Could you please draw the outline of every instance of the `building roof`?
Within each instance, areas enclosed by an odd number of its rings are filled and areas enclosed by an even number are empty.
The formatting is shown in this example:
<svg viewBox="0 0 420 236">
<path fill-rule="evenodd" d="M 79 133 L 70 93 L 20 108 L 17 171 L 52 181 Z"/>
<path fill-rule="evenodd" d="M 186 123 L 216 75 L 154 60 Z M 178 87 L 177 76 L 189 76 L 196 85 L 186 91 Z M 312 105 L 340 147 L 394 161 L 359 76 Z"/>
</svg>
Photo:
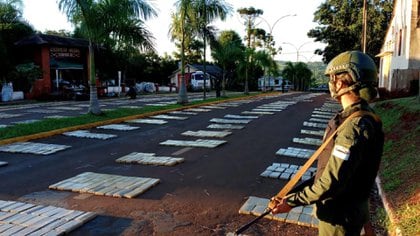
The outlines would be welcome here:
<svg viewBox="0 0 420 236">
<path fill-rule="evenodd" d="M 215 77 L 221 77 L 222 73 L 222 69 L 219 66 L 215 65 L 206 64 L 206 72 L 211 75 Z M 200 71 L 204 71 L 204 65 L 202 64 L 193 64 L 189 65 L 186 66 L 191 66 L 191 67 L 195 68 Z"/>
<path fill-rule="evenodd" d="M 53 35 L 39 34 L 36 34 L 29 36 L 20 40 L 15 43 L 16 46 L 40 45 L 66 46 L 75 47 L 87 47 L 89 46 L 89 42 L 88 40 L 75 38 L 65 37 Z"/>
</svg>

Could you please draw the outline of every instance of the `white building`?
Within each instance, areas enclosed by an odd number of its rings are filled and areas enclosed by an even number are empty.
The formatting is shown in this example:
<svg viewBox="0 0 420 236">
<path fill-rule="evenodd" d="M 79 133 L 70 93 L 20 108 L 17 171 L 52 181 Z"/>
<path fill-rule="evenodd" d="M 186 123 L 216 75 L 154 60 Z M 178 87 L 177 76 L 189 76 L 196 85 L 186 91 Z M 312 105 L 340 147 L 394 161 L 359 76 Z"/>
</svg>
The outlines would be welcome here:
<svg viewBox="0 0 420 236">
<path fill-rule="evenodd" d="M 418 91 L 420 72 L 420 0 L 394 0 L 393 15 L 381 51 L 377 56 L 380 57 L 379 73 L 379 88 L 383 88 L 388 92 L 396 92 L 411 93 Z"/>
</svg>

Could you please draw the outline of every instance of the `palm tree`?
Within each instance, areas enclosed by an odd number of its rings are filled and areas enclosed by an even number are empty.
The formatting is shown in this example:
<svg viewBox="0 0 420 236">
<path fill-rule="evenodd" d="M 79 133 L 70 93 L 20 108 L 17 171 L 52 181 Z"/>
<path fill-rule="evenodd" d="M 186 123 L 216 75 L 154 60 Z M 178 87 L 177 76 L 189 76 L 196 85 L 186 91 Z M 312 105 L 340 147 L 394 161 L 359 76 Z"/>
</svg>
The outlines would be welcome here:
<svg viewBox="0 0 420 236">
<path fill-rule="evenodd" d="M 101 1 L 79 0 L 59 0 L 59 7 L 61 11 L 65 12 L 68 18 L 73 22 L 80 27 L 89 40 L 89 66 L 90 100 L 89 113 L 97 115 L 102 114 L 99 104 L 97 95 L 95 66 L 93 42 L 101 42 L 112 37 L 123 39 L 130 44 L 135 37 L 125 36 L 134 34 L 129 30 L 134 27 L 126 27 L 132 25 L 133 21 L 137 27 L 141 21 L 136 22 L 135 18 L 142 18 L 146 19 L 152 15 L 157 15 L 151 6 L 141 0 L 105 0 Z M 109 28 L 105 27 L 109 21 L 118 31 L 108 32 Z M 145 31 L 136 31 L 136 33 L 145 34 Z M 111 7 L 118 7 L 117 11 Z M 147 39 L 145 45 L 149 44 Z M 108 13 L 104 15 L 104 10 Z M 129 23 L 124 25 L 124 22 Z"/>
<path fill-rule="evenodd" d="M 296 63 L 294 64 L 291 62 L 287 62 L 285 67 L 282 72 L 282 75 L 289 80 L 292 81 L 295 90 L 299 91 L 303 91 L 307 88 L 310 83 L 310 80 L 312 76 L 312 73 L 305 63 L 301 62 Z"/>
<path fill-rule="evenodd" d="M 272 77 L 273 76 L 277 76 L 279 75 L 278 66 L 276 62 L 273 58 L 270 53 L 264 50 L 260 50 L 262 51 L 257 51 L 255 54 L 255 64 L 263 69 L 264 73 L 264 76 Z M 263 90 L 264 92 L 265 90 L 265 80 L 264 78 Z"/>
<path fill-rule="evenodd" d="M 171 15 L 173 20 L 170 31 L 172 35 L 172 39 L 176 38 L 180 41 L 181 47 L 181 83 L 178 96 L 178 103 L 183 104 L 188 103 L 187 93 L 186 92 L 185 69 L 185 57 L 186 41 L 191 39 L 197 35 L 201 35 L 204 40 L 204 66 L 205 62 L 206 39 L 208 38 L 211 27 L 208 27 L 208 23 L 218 18 L 225 19 L 225 18 L 230 10 L 229 6 L 221 0 L 179 0 L 175 3 L 176 7 L 176 13 Z"/>
<path fill-rule="evenodd" d="M 193 10 L 192 6 L 193 0 L 179 0 L 175 3 L 176 9 L 176 13 L 172 13 L 172 23 L 170 27 L 171 37 L 172 39 L 176 39 L 180 40 L 181 49 L 180 51 L 181 63 L 180 67 L 181 71 L 180 86 L 179 84 L 178 103 L 180 104 L 188 104 L 188 99 L 186 90 L 185 69 L 185 55 L 186 39 L 192 39 L 192 33 L 189 29 L 193 27 L 186 27 L 191 25 L 191 21 L 190 17 Z"/>
<path fill-rule="evenodd" d="M 213 41 L 211 46 L 212 50 L 212 56 L 221 67 L 222 69 L 222 96 L 225 97 L 226 95 L 226 76 L 229 70 L 234 70 L 234 68 L 238 63 L 238 61 L 242 61 L 244 57 L 245 47 L 242 43 L 240 36 L 234 31 L 222 31 L 217 41 Z"/>
<path fill-rule="evenodd" d="M 207 39 L 214 42 L 214 31 L 215 31 L 213 27 L 208 25 L 209 24 L 216 19 L 225 20 L 227 16 L 232 10 L 231 6 L 222 0 L 198 0 L 194 2 L 196 6 L 193 6 L 195 15 L 194 19 L 195 31 L 202 37 L 203 41 L 203 60 L 204 84 L 206 84 L 206 56 L 207 42 L 206 44 Z M 206 99 L 206 89 L 204 89 L 203 99 Z"/>
</svg>

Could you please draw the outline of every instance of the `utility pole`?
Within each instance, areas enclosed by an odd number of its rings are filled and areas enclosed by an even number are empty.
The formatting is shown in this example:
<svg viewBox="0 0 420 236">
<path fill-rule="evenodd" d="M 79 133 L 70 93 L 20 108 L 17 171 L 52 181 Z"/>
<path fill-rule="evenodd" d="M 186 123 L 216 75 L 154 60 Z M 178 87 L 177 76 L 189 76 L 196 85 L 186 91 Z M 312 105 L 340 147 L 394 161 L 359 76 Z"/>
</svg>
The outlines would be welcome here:
<svg viewBox="0 0 420 236">
<path fill-rule="evenodd" d="M 367 23 L 367 0 L 364 0 L 363 3 L 363 14 L 362 31 L 362 37 L 361 44 L 363 53 L 367 52 L 366 51 L 366 41 Z"/>
</svg>

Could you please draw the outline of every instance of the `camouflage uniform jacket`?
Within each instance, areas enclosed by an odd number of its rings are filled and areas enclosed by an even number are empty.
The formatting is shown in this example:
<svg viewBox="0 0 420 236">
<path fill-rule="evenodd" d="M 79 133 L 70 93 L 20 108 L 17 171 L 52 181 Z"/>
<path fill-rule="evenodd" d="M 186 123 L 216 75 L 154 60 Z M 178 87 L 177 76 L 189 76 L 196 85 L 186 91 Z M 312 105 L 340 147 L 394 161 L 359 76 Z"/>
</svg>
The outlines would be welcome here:
<svg viewBox="0 0 420 236">
<path fill-rule="evenodd" d="M 369 114 L 361 117 L 355 117 L 345 123 L 335 135 L 332 142 L 327 146 L 318 158 L 318 167 L 314 182 L 308 186 L 297 192 L 291 193 L 288 197 L 287 203 L 292 206 L 316 204 L 316 212 L 318 219 L 327 222 L 334 224 L 344 224 L 356 221 L 366 222 L 368 219 L 368 209 L 367 205 L 370 191 L 373 186 L 374 182 L 379 166 L 382 154 L 384 138 L 381 123 L 376 121 Z M 360 110 L 374 112 L 363 99 L 360 103 L 356 103 L 348 107 L 331 119 L 325 132 L 324 139 L 334 132 L 343 121 L 353 113 Z"/>
</svg>

